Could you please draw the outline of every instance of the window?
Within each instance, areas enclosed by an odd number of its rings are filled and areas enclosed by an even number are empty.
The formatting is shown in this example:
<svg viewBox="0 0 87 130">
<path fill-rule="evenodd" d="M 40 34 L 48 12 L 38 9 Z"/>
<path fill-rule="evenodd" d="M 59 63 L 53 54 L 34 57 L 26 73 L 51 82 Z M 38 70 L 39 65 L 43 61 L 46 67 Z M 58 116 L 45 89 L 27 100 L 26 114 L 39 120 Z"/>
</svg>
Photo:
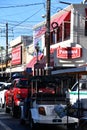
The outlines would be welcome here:
<svg viewBox="0 0 87 130">
<path fill-rule="evenodd" d="M 29 86 L 28 80 L 19 80 L 17 84 L 17 85 L 20 89 L 22 87 L 23 88 L 27 88 L 28 84 Z"/>
<path fill-rule="evenodd" d="M 85 36 L 87 36 L 87 8 L 85 8 L 86 19 L 85 22 Z"/>
<path fill-rule="evenodd" d="M 78 83 L 71 89 L 73 91 L 77 91 L 78 87 Z"/>
<path fill-rule="evenodd" d="M 54 31 L 50 32 L 50 43 L 52 46 L 53 42 L 53 32 Z"/>
<path fill-rule="evenodd" d="M 87 90 L 86 85 L 86 83 L 82 83 L 81 90 Z"/>
<path fill-rule="evenodd" d="M 87 18 L 85 21 L 85 36 L 87 36 Z"/>
<path fill-rule="evenodd" d="M 64 40 L 66 40 L 70 38 L 70 23 L 69 22 L 65 22 L 64 25 Z"/>
<path fill-rule="evenodd" d="M 62 40 L 62 26 L 61 24 L 57 31 L 57 42 L 61 42 Z"/>
</svg>

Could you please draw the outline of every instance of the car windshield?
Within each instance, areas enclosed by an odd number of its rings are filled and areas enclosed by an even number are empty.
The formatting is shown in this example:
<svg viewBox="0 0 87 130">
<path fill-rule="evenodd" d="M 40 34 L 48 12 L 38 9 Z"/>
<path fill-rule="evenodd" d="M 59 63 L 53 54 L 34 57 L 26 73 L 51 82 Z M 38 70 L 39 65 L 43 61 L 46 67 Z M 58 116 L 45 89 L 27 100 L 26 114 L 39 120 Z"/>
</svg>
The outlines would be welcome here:
<svg viewBox="0 0 87 130">
<path fill-rule="evenodd" d="M 17 83 L 17 87 L 22 88 L 27 88 L 28 86 L 28 80 L 19 80 Z"/>
<path fill-rule="evenodd" d="M 72 87 L 71 91 L 77 91 L 78 87 L 78 83 L 76 84 Z"/>
<path fill-rule="evenodd" d="M 83 81 L 85 82 L 78 82 L 80 83 L 77 82 L 75 83 L 71 90 L 72 91 L 78 91 L 78 87 L 80 91 L 84 91 L 87 90 L 87 82 Z"/>
<path fill-rule="evenodd" d="M 49 94 L 53 94 L 51 95 L 55 94 L 62 95 L 64 96 L 64 94 L 65 94 L 63 89 L 61 89 L 61 83 L 58 77 L 54 77 L 50 76 L 50 77 L 45 76 L 43 77 L 37 77 L 37 78 L 32 80 L 31 82 L 31 86 L 32 88 L 37 90 L 37 93 L 47 94 L 45 93 Z"/>
<path fill-rule="evenodd" d="M 61 83 L 59 78 L 58 77 L 54 77 L 50 76 L 51 77 L 45 76 L 40 77 L 42 76 L 34 78 L 33 78 L 31 82 L 30 81 L 31 85 L 30 84 L 31 88 L 30 86 L 31 90 L 32 91 L 28 91 L 32 93 L 29 93 L 29 95 L 30 96 L 35 99 L 36 99 L 37 104 L 38 103 L 41 103 L 41 101 L 44 105 L 44 103 L 46 104 L 47 102 L 47 104 L 58 102 L 59 100 L 64 101 L 65 101 L 65 96 L 66 96 L 64 91 L 62 87 L 61 89 Z"/>
</svg>

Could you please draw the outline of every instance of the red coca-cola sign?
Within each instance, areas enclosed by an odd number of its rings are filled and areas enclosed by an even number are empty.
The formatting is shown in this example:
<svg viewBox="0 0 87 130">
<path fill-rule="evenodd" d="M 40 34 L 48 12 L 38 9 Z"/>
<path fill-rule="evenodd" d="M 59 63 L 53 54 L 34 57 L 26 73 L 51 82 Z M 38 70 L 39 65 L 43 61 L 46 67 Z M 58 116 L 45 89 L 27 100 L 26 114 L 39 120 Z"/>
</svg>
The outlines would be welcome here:
<svg viewBox="0 0 87 130">
<path fill-rule="evenodd" d="M 22 58 L 21 53 L 22 55 L 22 47 L 20 46 L 17 47 L 12 49 L 12 60 L 11 64 L 14 65 L 21 64 Z"/>
<path fill-rule="evenodd" d="M 78 58 L 82 56 L 82 48 L 78 47 L 58 47 L 57 50 L 57 58 L 66 59 L 73 59 Z"/>
</svg>

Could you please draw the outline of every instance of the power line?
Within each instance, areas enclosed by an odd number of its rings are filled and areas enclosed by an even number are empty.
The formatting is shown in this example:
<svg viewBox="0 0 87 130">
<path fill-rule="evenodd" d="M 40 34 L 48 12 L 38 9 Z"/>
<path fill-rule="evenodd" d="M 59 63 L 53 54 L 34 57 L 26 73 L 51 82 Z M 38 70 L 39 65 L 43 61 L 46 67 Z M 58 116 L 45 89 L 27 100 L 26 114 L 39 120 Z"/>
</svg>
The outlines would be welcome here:
<svg viewBox="0 0 87 130">
<path fill-rule="evenodd" d="M 69 2 L 59 1 L 59 3 L 70 5 L 73 4 Z"/>
<path fill-rule="evenodd" d="M 35 15 L 40 11 L 42 10 L 42 8 L 36 12 L 32 15 L 24 20 L 16 24 L 12 27 L 11 27 L 7 30 L 13 30 L 13 28 L 21 25 L 22 24 Z M 11 23 L 10 25 L 12 25 Z M 32 27 L 33 27 L 33 26 L 32 25 Z"/>
<path fill-rule="evenodd" d="M 28 4 L 22 5 L 17 5 L 5 6 L 1 7 L 0 5 L 0 9 L 7 8 L 12 8 L 23 7 L 32 6 L 39 5 L 43 4 L 45 7 L 44 3 L 36 3 L 32 4 Z"/>
<path fill-rule="evenodd" d="M 40 11 L 42 10 L 42 8 L 36 12 L 32 15 L 21 22 L 15 25 L 13 28 L 20 25 L 25 22 L 29 19 L 35 15 Z"/>
</svg>

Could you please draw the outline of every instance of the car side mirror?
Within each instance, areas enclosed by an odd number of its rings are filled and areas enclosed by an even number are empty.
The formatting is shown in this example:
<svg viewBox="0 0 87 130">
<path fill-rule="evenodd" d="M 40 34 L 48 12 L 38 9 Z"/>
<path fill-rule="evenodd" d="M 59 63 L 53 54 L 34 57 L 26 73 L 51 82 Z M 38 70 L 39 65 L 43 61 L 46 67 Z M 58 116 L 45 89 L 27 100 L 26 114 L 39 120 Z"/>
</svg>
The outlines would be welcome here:
<svg viewBox="0 0 87 130">
<path fill-rule="evenodd" d="M 1 92 L 1 88 L 2 88 L 0 85 L 0 90 Z"/>
</svg>

